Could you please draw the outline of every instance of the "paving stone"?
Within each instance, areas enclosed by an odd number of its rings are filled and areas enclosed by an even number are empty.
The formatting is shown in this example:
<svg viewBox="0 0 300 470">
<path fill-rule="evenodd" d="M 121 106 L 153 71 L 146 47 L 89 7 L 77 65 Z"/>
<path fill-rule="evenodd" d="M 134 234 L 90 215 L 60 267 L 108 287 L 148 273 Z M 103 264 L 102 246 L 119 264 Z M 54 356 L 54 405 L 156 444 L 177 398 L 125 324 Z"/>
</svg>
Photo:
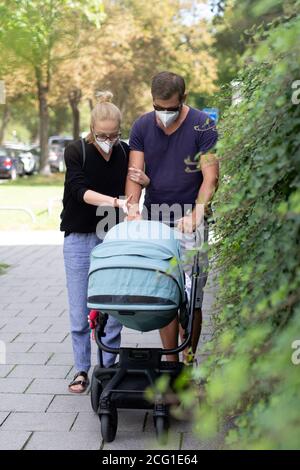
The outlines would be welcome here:
<svg viewBox="0 0 300 470">
<path fill-rule="evenodd" d="M 6 348 L 7 353 L 23 352 L 24 353 L 28 352 L 33 346 L 34 343 L 17 343 L 13 342 L 11 343 L 7 343 Z M 36 352 L 38 352 L 37 350 Z"/>
<path fill-rule="evenodd" d="M 0 294 L 0 338 L 7 343 L 8 362 L 14 361 L 16 365 L 10 364 L 0 365 L 0 411 L 0 427 L 2 419 L 0 446 L 12 445 L 16 448 L 37 449 L 98 449 L 103 446 L 98 416 L 92 411 L 90 403 L 90 389 L 80 396 L 70 394 L 67 387 L 74 373 L 67 295 L 62 253 L 62 246 L 22 246 L 0 247 L 0 259 L 5 261 L 7 254 L 13 266 L 7 274 L 1 277 Z M 119 422 L 117 437 L 113 443 L 104 445 L 104 450 L 115 449 L 162 449 L 157 445 L 151 411 L 139 410 L 118 410 Z M 203 306 L 203 328 L 197 356 L 200 362 L 206 359 L 205 345 L 210 339 L 213 331 L 212 314 L 218 314 L 212 305 L 216 294 L 216 285 L 211 280 L 213 276 L 212 266 L 205 292 Z M 165 449 L 179 449 L 181 445 L 191 449 L 200 443 L 191 431 L 191 424 L 171 419 L 171 440 Z M 122 347 L 161 347 L 159 332 L 141 333 L 124 327 L 122 333 Z M 92 365 L 89 376 L 97 359 L 97 345 L 92 340 Z M 212 442 L 200 441 L 203 448 L 213 446 Z M 7 294 L 14 291 L 14 300 Z M 13 444 L 9 443 L 13 434 Z M 30 361 L 38 364 L 26 363 Z"/>
<path fill-rule="evenodd" d="M 76 417 L 76 413 L 55 413 L 33 412 L 34 413 L 26 412 L 14 412 L 16 413 L 11 413 L 2 426 L 0 430 L 9 430 L 13 431 L 17 429 L 20 431 L 64 431 L 68 432 L 70 429 Z"/>
<path fill-rule="evenodd" d="M 100 449 L 101 441 L 100 436 L 93 432 L 68 432 L 70 433 L 62 432 L 34 432 L 31 438 L 27 444 L 24 450 L 96 450 Z"/>
<path fill-rule="evenodd" d="M 12 365 L 4 365 L 0 364 L 0 377 L 6 377 L 14 368 L 14 366 Z"/>
<path fill-rule="evenodd" d="M 30 382 L 32 382 L 26 391 L 26 394 L 42 394 L 65 395 L 70 395 L 70 392 L 68 390 L 68 384 L 70 383 L 70 379 L 54 379 L 56 380 L 37 378 Z M 1 385 L 0 388 L 1 390 Z"/>
<path fill-rule="evenodd" d="M 38 353 L 40 352 L 61 353 L 72 353 L 72 349 L 71 345 L 63 342 L 64 343 L 53 343 L 55 342 L 49 343 L 51 342 L 47 343 L 43 342 L 45 343 L 37 343 L 33 345 L 30 349 L 30 352 Z"/>
<path fill-rule="evenodd" d="M 111 450 L 143 450 L 178 450 L 180 447 L 180 433 L 176 434 L 170 438 L 165 446 L 160 446 L 157 441 L 154 433 L 146 432 L 136 434 L 134 433 L 129 433 L 125 431 L 117 432 L 116 438 L 113 442 L 109 443 L 104 443 L 103 449 L 104 451 Z"/>
<path fill-rule="evenodd" d="M 34 313 L 38 313 L 43 310 L 47 307 L 49 306 L 49 302 L 44 302 L 40 303 L 36 302 L 26 303 L 24 306 L 24 302 L 20 301 L 20 302 L 15 301 L 17 302 L 12 302 L 8 304 L 5 308 L 7 311 L 12 310 L 20 309 L 24 311 L 27 311 L 32 314 Z M 22 306 L 22 307 L 19 306 L 23 305 Z"/>
<path fill-rule="evenodd" d="M 26 302 L 30 302 L 29 303 L 33 302 L 36 297 L 36 293 L 32 290 L 33 291 L 27 291 L 23 288 L 22 292 L 20 292 L 13 290 L 13 296 L 11 294 L 3 295 L 1 297 L 1 302 L 6 303 L 11 303 L 13 298 L 14 302 L 18 303 L 18 304 Z"/>
<path fill-rule="evenodd" d="M 60 318 L 61 314 L 62 315 L 64 311 L 63 307 L 59 309 L 54 309 L 56 310 L 48 309 L 42 309 L 38 311 L 35 312 L 36 314 L 39 318 L 44 317 L 51 319 L 51 322 L 54 322 L 56 318 Z M 18 315 L 17 313 L 17 318 L 24 318 L 32 314 L 31 309 L 30 311 L 28 308 L 24 309 L 19 310 Z"/>
<path fill-rule="evenodd" d="M 6 356 L 6 363 L 9 364 L 14 364 L 23 365 L 21 364 L 33 365 L 46 364 L 51 354 L 49 353 L 34 353 L 30 352 L 26 353 L 16 352 L 8 352 Z"/>
<path fill-rule="evenodd" d="M 19 335 L 19 333 L 1 333 L 1 329 L 0 332 L 0 341 L 4 341 L 7 344 L 15 340 Z"/>
<path fill-rule="evenodd" d="M 14 431 L 14 434 L 10 431 L 2 431 L 0 428 L 0 450 L 21 450 L 26 442 L 29 438 L 31 433 L 30 432 L 26 432 Z"/>
<path fill-rule="evenodd" d="M 68 365 L 72 366 L 74 363 L 74 357 L 72 352 L 68 353 L 55 353 L 51 358 L 47 364 L 50 365 Z M 92 354 L 92 358 L 95 362 L 96 358 L 96 354 Z"/>
<path fill-rule="evenodd" d="M 14 333 L 15 331 L 15 334 L 22 333 L 41 333 L 45 332 L 50 326 L 51 324 L 46 318 L 46 321 L 43 325 L 35 324 L 35 326 L 32 322 L 36 317 L 33 316 L 33 318 L 29 317 L 29 320 L 16 317 L 15 319 L 9 321 L 1 330 L 1 332 L 6 333 Z"/>
<path fill-rule="evenodd" d="M 0 412 L 0 426 L 1 426 L 7 417 L 7 415 L 8 417 L 10 413 L 8 412 Z"/>
<path fill-rule="evenodd" d="M 18 377 L 39 378 L 43 378 L 54 379 L 65 378 L 70 370 L 69 366 L 60 365 L 56 366 L 28 365 L 17 365 L 14 369 L 9 375 L 9 377 Z"/>
<path fill-rule="evenodd" d="M 53 395 L 42 395 L 10 394 L 0 393 L 0 411 L 45 411 L 48 406 L 53 398 Z"/>
<path fill-rule="evenodd" d="M 66 377 L 68 380 L 72 379 L 75 374 L 76 370 L 75 372 L 75 367 L 73 366 L 70 370 Z M 90 374 L 89 375 L 90 377 Z"/>
<path fill-rule="evenodd" d="M 20 308 L 13 310 L 6 310 L 4 306 L 2 307 L 1 305 L 0 310 L 0 317 L 2 320 L 6 320 L 8 316 L 9 318 L 9 319 L 17 317 L 17 315 L 21 312 L 21 308 Z M 1 294 L 0 297 L 1 299 Z"/>
<path fill-rule="evenodd" d="M 62 299 L 61 301 L 60 297 L 58 300 L 54 301 L 51 301 L 50 299 L 48 306 L 46 307 L 53 310 L 54 309 L 62 308 L 66 309 L 68 308 L 68 304 L 67 300 Z"/>
<path fill-rule="evenodd" d="M 92 412 L 91 408 L 90 397 L 87 395 L 79 395 L 69 394 L 69 396 L 65 396 L 57 395 L 52 402 L 47 411 L 48 413 L 53 412 Z"/>
<path fill-rule="evenodd" d="M 190 433 L 184 433 L 183 435 L 182 446 L 182 450 L 221 450 L 223 446 L 224 437 L 222 433 L 216 436 L 216 438 L 207 440 L 201 439 L 196 437 L 194 434 Z"/>
<path fill-rule="evenodd" d="M 142 433 L 145 420 L 146 410 L 136 410 L 118 410 L 118 431 L 127 431 L 133 432 Z M 94 413 L 90 404 L 90 412 L 79 412 L 75 422 L 72 428 L 72 431 L 88 431 L 92 430 L 95 432 L 100 432 L 100 421 L 98 415 Z"/>
<path fill-rule="evenodd" d="M 24 392 L 30 383 L 32 379 L 20 378 L 11 378 L 7 377 L 5 378 L 0 378 L 0 393 L 24 393 Z"/>
<path fill-rule="evenodd" d="M 80 432 L 84 431 L 85 432 L 89 432 L 100 433 L 100 421 L 98 415 L 93 412 L 92 407 L 90 412 L 79 412 L 74 423 L 72 427 L 71 432 Z"/>
<path fill-rule="evenodd" d="M 173 434 L 175 433 L 190 432 L 191 434 L 193 426 L 192 423 L 188 420 L 178 420 L 171 416 L 170 417 L 169 421 L 170 427 L 170 433 Z M 146 418 L 144 430 L 146 432 L 150 432 L 155 433 L 155 429 L 154 424 L 153 415 L 152 411 L 149 411 Z"/>
<path fill-rule="evenodd" d="M 35 343 L 40 342 L 62 342 L 66 335 L 65 331 L 60 333 L 54 333 L 50 334 L 46 333 L 22 333 L 14 340 L 17 342 L 31 342 Z"/>
<path fill-rule="evenodd" d="M 65 319 L 59 318 L 59 321 L 52 320 L 52 324 L 46 332 L 51 334 L 54 333 L 59 333 L 62 331 L 68 332 L 70 329 L 70 323 L 68 319 Z"/>
</svg>

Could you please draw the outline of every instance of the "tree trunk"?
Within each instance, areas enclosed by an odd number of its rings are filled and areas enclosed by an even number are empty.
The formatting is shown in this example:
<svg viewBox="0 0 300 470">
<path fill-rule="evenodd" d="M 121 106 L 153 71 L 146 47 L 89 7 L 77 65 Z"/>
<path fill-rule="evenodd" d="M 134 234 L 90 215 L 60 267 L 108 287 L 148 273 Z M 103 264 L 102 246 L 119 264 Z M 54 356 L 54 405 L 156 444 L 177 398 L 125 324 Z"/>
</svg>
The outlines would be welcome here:
<svg viewBox="0 0 300 470">
<path fill-rule="evenodd" d="M 4 107 L 0 129 L 0 145 L 1 145 L 3 141 L 6 128 L 10 118 L 10 113 L 7 102 L 5 102 Z"/>
<path fill-rule="evenodd" d="M 69 102 L 72 110 L 73 126 L 73 136 L 74 140 L 75 140 L 79 139 L 80 135 L 80 114 L 78 106 L 80 102 L 82 94 L 80 89 L 76 88 L 72 90 L 71 90 L 68 95 Z"/>
<path fill-rule="evenodd" d="M 93 100 L 90 98 L 89 97 L 88 102 L 89 106 L 91 112 L 94 106 L 93 104 Z"/>
<path fill-rule="evenodd" d="M 39 109 L 39 126 L 40 146 L 41 151 L 40 172 L 41 174 L 48 175 L 51 173 L 50 168 L 48 161 L 48 139 L 49 119 L 48 102 L 47 98 L 48 91 L 48 87 L 43 85 L 39 79 L 37 82 L 38 91 Z"/>
</svg>

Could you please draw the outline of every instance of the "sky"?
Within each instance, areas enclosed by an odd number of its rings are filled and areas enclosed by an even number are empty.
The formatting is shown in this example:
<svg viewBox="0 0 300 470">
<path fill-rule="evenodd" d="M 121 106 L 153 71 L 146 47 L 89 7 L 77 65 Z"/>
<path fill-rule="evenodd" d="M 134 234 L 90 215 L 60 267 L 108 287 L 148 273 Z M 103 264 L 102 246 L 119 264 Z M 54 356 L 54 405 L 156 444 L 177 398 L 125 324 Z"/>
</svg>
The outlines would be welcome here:
<svg viewBox="0 0 300 470">
<path fill-rule="evenodd" d="M 214 14 L 211 10 L 211 7 L 207 4 L 200 1 L 199 2 L 195 2 L 195 6 L 191 12 L 184 11 L 184 21 L 187 25 L 191 24 L 196 20 L 202 19 L 206 19 L 209 20 L 213 18 Z"/>
</svg>

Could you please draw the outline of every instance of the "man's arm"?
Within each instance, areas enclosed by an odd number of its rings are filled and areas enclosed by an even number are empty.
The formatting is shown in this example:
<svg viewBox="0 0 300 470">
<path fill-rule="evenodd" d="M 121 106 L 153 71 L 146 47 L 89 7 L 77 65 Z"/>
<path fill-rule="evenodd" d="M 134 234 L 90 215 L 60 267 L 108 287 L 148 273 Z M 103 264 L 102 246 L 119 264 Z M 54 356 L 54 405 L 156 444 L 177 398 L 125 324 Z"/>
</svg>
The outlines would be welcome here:
<svg viewBox="0 0 300 470">
<path fill-rule="evenodd" d="M 200 162 L 200 166 L 202 173 L 203 177 L 203 181 L 199 190 L 196 202 L 199 204 L 204 204 L 206 210 L 208 204 L 212 201 L 213 196 L 217 189 L 219 180 L 219 163 L 217 158 L 215 154 L 210 153 L 201 156 Z"/>
<path fill-rule="evenodd" d="M 139 202 L 141 195 L 142 188 L 140 184 L 131 180 L 127 174 L 125 192 L 126 196 L 132 195 L 131 200 L 131 204 L 129 210 L 129 214 L 128 219 L 134 218 L 139 215 Z M 144 152 L 132 150 L 129 155 L 129 167 L 133 167 L 140 170 L 144 171 Z"/>
<path fill-rule="evenodd" d="M 182 231 L 190 233 L 194 231 L 195 229 L 202 221 L 204 214 L 216 191 L 218 186 L 219 176 L 219 163 L 215 154 L 210 153 L 201 156 L 200 165 L 203 177 L 203 181 L 198 192 L 195 206 L 191 214 L 184 217 L 178 221 L 178 229 Z"/>
</svg>

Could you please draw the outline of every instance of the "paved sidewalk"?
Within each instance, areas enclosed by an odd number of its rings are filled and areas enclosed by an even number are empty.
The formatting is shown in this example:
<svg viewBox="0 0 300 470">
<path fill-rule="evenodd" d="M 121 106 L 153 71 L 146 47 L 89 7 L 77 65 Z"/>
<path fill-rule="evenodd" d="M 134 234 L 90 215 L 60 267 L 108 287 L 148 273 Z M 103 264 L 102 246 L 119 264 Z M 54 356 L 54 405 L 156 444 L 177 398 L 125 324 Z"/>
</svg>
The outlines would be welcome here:
<svg viewBox="0 0 300 470">
<path fill-rule="evenodd" d="M 6 364 L 0 364 L 0 449 L 148 449 L 159 449 L 155 436 L 151 413 L 141 410 L 137 411 L 127 410 L 119 411 L 119 424 L 116 440 L 110 444 L 103 444 L 100 432 L 99 419 L 91 409 L 89 391 L 84 395 L 79 396 L 68 393 L 67 386 L 74 372 L 69 328 L 64 269 L 62 255 L 61 237 L 57 233 L 54 237 L 40 232 L 39 237 L 42 243 L 31 245 L 27 244 L 28 234 L 20 238 L 20 233 L 11 244 L 7 242 L 8 237 L 0 236 L 0 261 L 11 265 L 6 274 L 0 276 L 0 339 L 6 343 Z M 172 431 L 167 449 L 213 449 L 222 447 L 222 432 L 216 441 L 201 442 L 192 435 L 191 423 L 174 421 L 171 426 Z M 122 344 L 127 346 L 148 345 L 156 346 L 160 345 L 158 331 L 145 334 L 123 329 Z M 200 346 L 210 338 L 211 332 L 210 314 L 215 288 L 208 286 L 205 293 L 204 306 L 205 323 Z M 93 364 L 96 364 L 96 348 L 93 342 Z M 199 360 L 203 359 L 200 353 Z"/>
</svg>

